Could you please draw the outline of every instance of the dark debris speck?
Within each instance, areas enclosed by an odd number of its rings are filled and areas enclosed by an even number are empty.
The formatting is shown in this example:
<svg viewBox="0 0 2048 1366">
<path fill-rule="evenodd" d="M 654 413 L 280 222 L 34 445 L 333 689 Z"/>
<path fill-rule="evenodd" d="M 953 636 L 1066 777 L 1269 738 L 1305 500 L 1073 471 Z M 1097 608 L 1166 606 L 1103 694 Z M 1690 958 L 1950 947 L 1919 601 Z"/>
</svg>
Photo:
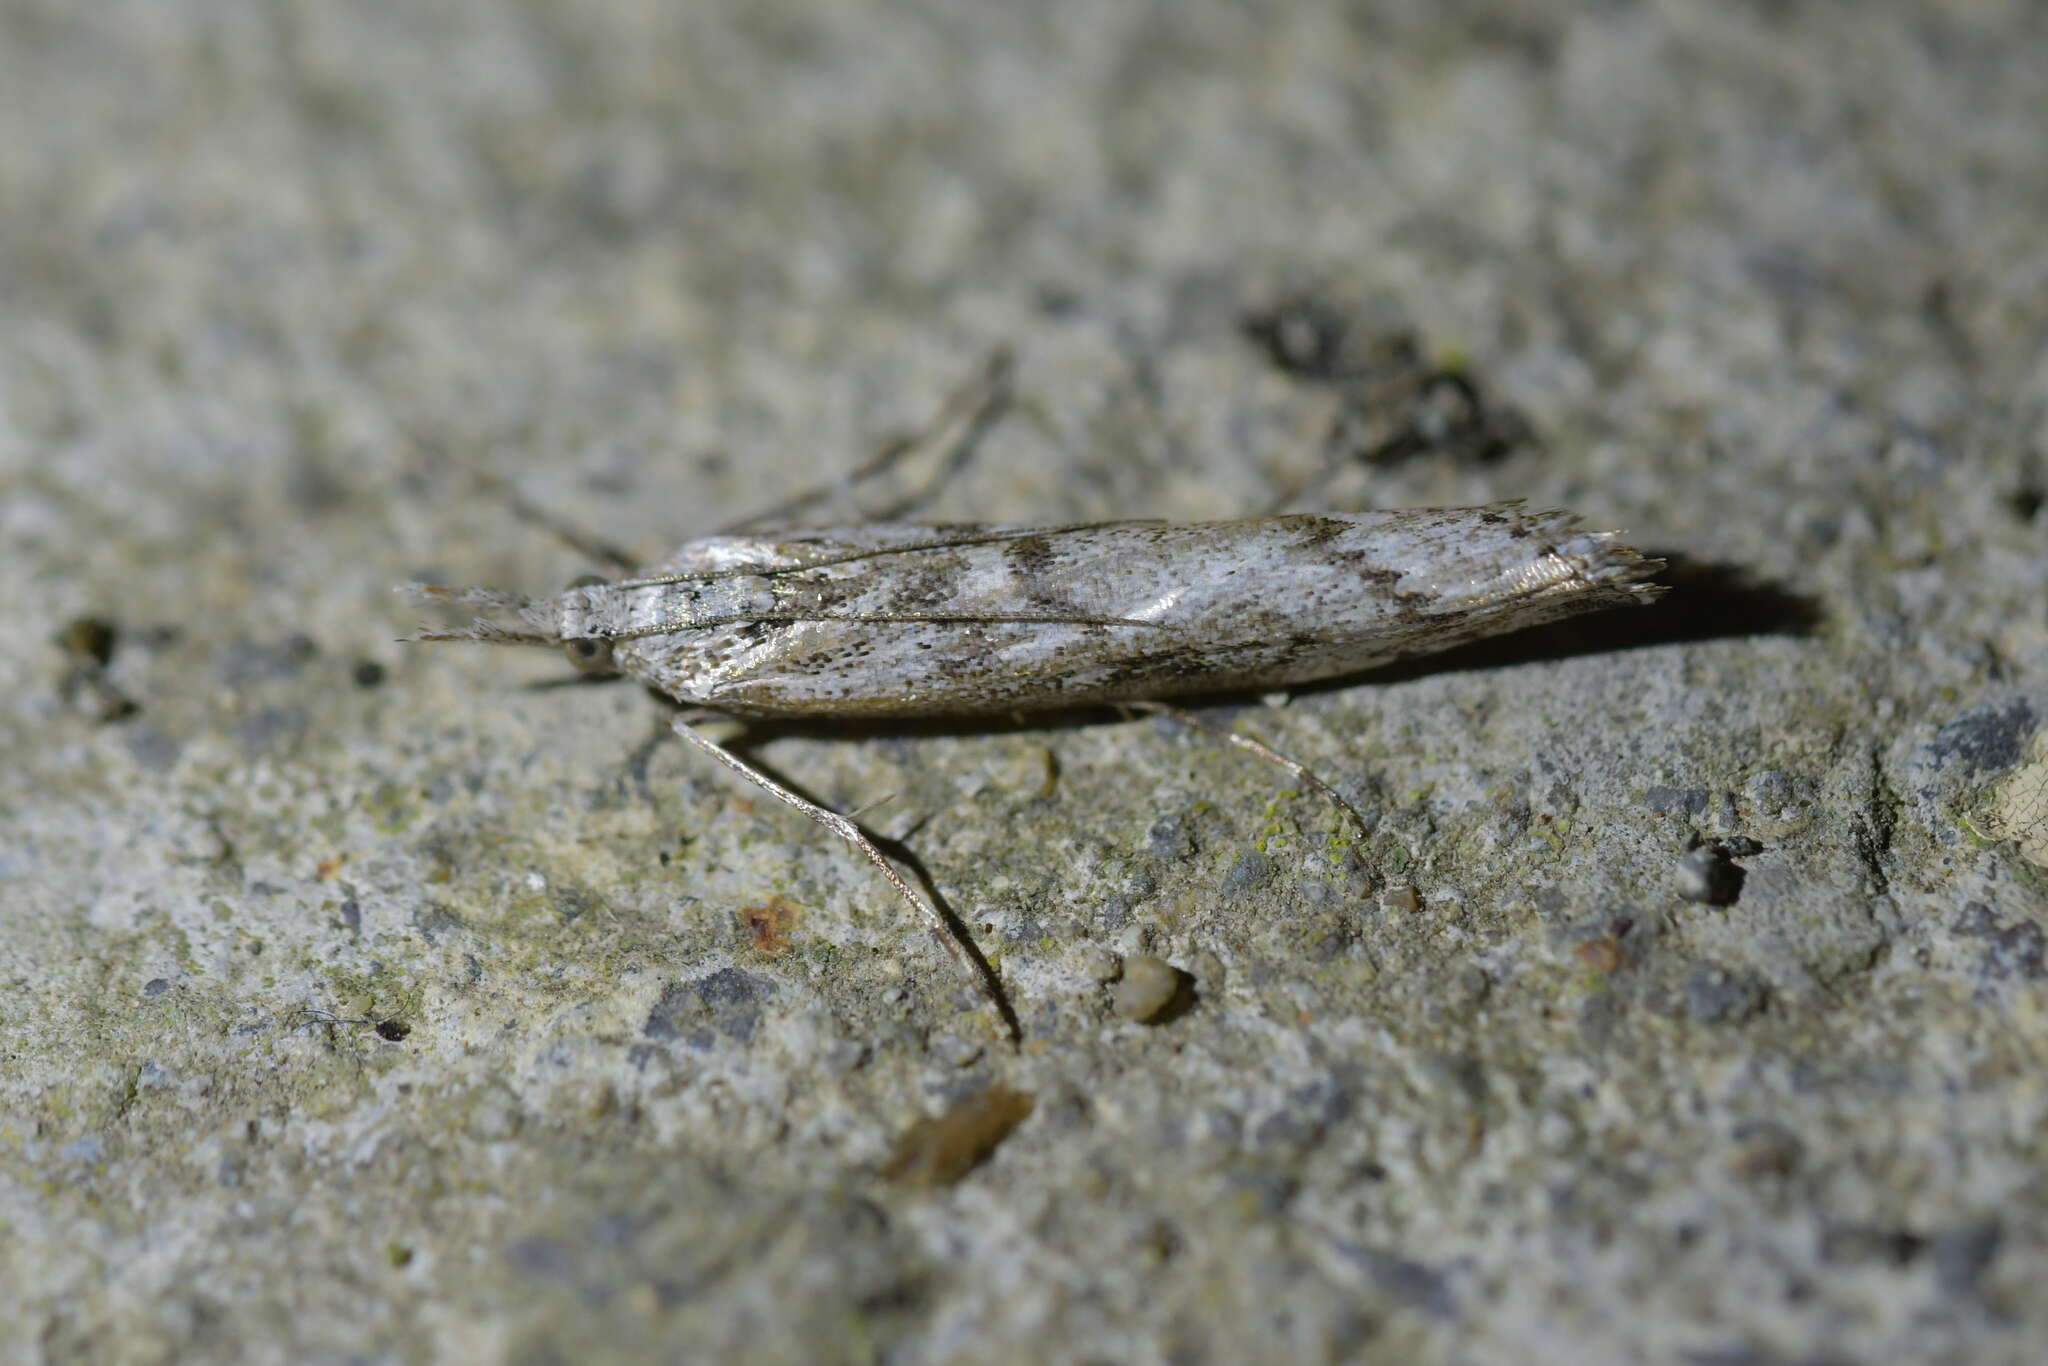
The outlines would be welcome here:
<svg viewBox="0 0 2048 1366">
<path fill-rule="evenodd" d="M 1351 326 L 1344 314 L 1328 302 L 1304 295 L 1287 298 L 1269 307 L 1248 312 L 1240 321 L 1241 333 L 1262 347 L 1276 369 L 1302 379 L 1327 382 L 1347 377 L 1351 360 L 1346 354 Z"/>
<path fill-rule="evenodd" d="M 97 616 L 83 616 L 66 623 L 56 637 L 57 644 L 65 653 L 103 669 L 110 663 L 119 639 L 119 630 L 113 622 Z"/>
<path fill-rule="evenodd" d="M 2007 498 L 2007 504 L 2015 518 L 2023 523 L 2031 522 L 2038 516 L 2044 505 L 2048 505 L 2048 492 L 2039 486 L 2028 484 L 2014 490 Z"/>
<path fill-rule="evenodd" d="M 1679 859 L 1674 874 L 1675 891 L 1681 899 L 1711 906 L 1729 906 L 1738 900 L 1746 878 L 1745 871 L 1734 863 L 1732 850 L 1723 844 L 1701 846 L 1689 851 Z"/>
</svg>

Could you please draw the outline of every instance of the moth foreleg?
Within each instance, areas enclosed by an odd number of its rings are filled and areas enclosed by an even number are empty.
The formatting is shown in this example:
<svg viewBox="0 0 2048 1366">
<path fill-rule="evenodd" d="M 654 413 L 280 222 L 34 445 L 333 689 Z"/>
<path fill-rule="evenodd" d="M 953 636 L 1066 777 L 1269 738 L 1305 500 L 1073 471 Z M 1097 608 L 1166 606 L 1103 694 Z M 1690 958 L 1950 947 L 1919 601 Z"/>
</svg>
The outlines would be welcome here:
<svg viewBox="0 0 2048 1366">
<path fill-rule="evenodd" d="M 850 819 L 800 796 L 701 733 L 687 716 L 677 716 L 672 725 L 677 734 L 712 758 L 854 846 L 883 876 L 901 897 L 925 920 L 932 934 L 956 962 L 1014 1040 L 1019 1032 L 1015 1017 L 997 987 L 992 970 L 955 922 L 913 887 L 863 831 Z"/>
<path fill-rule="evenodd" d="M 805 489 L 720 530 L 724 535 L 773 523 L 787 523 L 798 517 L 816 517 L 815 509 L 892 473 L 903 475 L 892 492 L 864 499 L 857 513 L 862 521 L 897 520 L 932 498 L 964 466 L 983 432 L 997 419 L 1009 397 L 1013 359 L 1008 347 L 997 347 L 947 398 L 923 430 L 891 439 L 865 461 L 836 480 Z M 930 467 L 913 487 L 904 467 Z"/>
<path fill-rule="evenodd" d="M 493 475 L 481 475 L 480 480 L 489 491 L 502 498 L 518 518 L 548 532 L 577 553 L 602 564 L 620 574 L 631 574 L 641 562 L 624 548 L 582 530 L 557 517 L 549 510 L 529 500 L 508 482 Z"/>
</svg>

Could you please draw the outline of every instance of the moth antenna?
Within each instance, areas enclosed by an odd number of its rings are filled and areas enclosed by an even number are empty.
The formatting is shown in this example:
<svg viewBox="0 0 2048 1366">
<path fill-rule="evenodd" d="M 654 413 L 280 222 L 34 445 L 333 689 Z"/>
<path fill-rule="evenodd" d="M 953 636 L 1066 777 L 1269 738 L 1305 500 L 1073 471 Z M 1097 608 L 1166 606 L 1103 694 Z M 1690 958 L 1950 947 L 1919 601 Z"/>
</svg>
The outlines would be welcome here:
<svg viewBox="0 0 2048 1366">
<path fill-rule="evenodd" d="M 456 603 L 512 612 L 521 612 L 532 604 L 529 598 L 501 590 L 474 587 L 460 588 L 436 584 L 410 582 L 395 586 L 394 592 L 421 600 Z"/>
<path fill-rule="evenodd" d="M 402 643 L 426 642 L 470 641 L 496 644 L 529 645 L 551 647 L 559 643 L 555 638 L 535 632 L 512 630 L 480 618 L 474 620 L 469 627 L 455 630 L 425 631 L 401 639 Z"/>
</svg>

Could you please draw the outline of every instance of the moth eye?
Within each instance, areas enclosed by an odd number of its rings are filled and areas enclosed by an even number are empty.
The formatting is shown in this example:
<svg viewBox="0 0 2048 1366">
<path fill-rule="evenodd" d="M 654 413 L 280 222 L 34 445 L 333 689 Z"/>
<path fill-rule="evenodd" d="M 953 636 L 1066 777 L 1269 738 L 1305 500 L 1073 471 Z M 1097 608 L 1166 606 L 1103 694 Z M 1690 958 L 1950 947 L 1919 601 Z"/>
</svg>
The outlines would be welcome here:
<svg viewBox="0 0 2048 1366">
<path fill-rule="evenodd" d="M 580 671 L 590 673 L 616 672 L 616 668 L 610 641 L 588 638 L 575 638 L 562 642 L 564 655 Z"/>
<path fill-rule="evenodd" d="M 601 585 L 608 582 L 602 575 L 591 573 L 585 573 L 574 578 L 566 585 L 566 589 L 574 589 Z"/>
</svg>

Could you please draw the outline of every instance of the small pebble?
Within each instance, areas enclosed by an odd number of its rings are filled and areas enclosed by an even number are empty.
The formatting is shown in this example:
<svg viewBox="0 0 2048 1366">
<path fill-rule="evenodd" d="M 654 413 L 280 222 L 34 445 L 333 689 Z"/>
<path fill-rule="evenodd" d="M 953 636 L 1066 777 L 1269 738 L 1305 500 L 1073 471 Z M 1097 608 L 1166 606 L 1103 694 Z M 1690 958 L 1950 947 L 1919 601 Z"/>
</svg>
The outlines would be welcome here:
<svg viewBox="0 0 2048 1366">
<path fill-rule="evenodd" d="M 1182 975 L 1165 960 L 1151 954 L 1137 954 L 1125 959 L 1123 966 L 1123 977 L 1113 992 L 1113 1007 L 1118 1015 L 1130 1020 L 1141 1022 L 1152 1020 L 1168 1007 L 1180 988 Z"/>
<path fill-rule="evenodd" d="M 1423 900 L 1418 890 L 1411 885 L 1398 885 L 1387 889 L 1382 895 L 1380 903 L 1384 911 L 1415 912 L 1422 908 Z"/>
<path fill-rule="evenodd" d="M 1674 888 L 1678 896 L 1685 900 L 1707 905 L 1722 906 L 1733 904 L 1739 897 L 1745 874 L 1731 860 L 1727 852 L 1719 846 L 1703 846 L 1688 852 L 1679 859 L 1674 871 Z"/>
<path fill-rule="evenodd" d="M 104 669 L 110 662 L 119 636 L 114 623 L 101 618 L 87 616 L 74 619 L 65 625 L 55 639 L 59 647 L 68 654 Z"/>
</svg>

